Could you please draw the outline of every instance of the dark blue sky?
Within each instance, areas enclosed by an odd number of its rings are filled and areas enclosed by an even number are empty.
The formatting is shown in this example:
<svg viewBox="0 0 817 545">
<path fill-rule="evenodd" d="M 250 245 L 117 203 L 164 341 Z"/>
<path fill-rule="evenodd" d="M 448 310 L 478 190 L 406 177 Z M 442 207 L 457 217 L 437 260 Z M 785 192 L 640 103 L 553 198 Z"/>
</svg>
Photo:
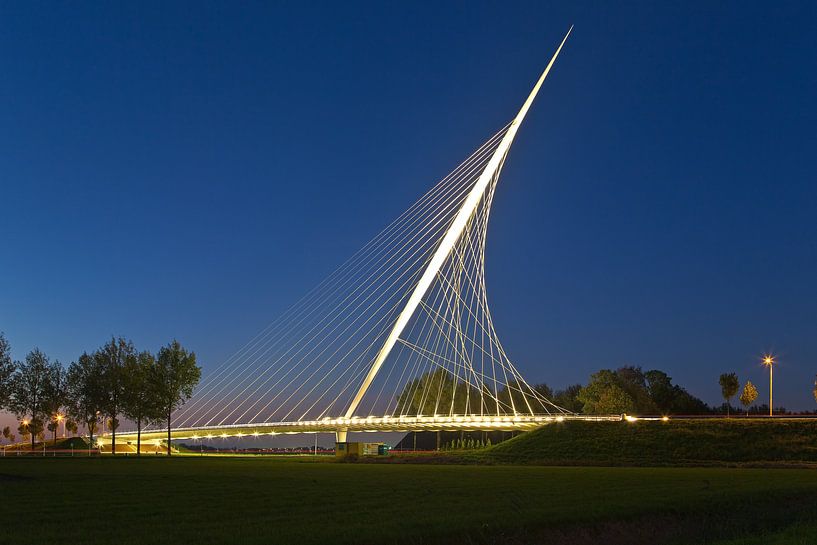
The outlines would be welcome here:
<svg viewBox="0 0 817 545">
<path fill-rule="evenodd" d="M 155 349 L 175 336 L 197 352 L 206 369 L 214 367 L 338 265 L 513 116 L 570 23 L 577 26 L 516 140 L 503 173 L 491 217 L 487 277 L 497 331 L 528 380 L 560 386 L 585 380 L 593 370 L 627 364 L 663 369 L 709 403 L 718 401 L 717 374 L 731 370 L 767 388 L 759 354 L 774 349 L 781 357 L 775 400 L 792 408 L 815 408 L 809 393 L 817 370 L 817 185 L 817 10 L 812 3 L 753 6 L 748 3 L 573 3 L 569 6 L 532 3 L 296 3 L 138 3 L 126 6 L 71 3 L 2 5 L 0 15 L 0 321 L 18 359 L 35 345 L 66 363 L 114 335 L 128 335 L 141 348 Z"/>
</svg>

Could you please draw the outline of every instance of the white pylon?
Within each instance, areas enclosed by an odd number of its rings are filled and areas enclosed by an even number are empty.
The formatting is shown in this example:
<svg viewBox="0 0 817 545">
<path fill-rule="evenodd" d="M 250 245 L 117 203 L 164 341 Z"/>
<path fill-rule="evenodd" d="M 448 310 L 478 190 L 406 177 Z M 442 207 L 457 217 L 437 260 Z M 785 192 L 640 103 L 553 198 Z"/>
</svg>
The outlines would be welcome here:
<svg viewBox="0 0 817 545">
<path fill-rule="evenodd" d="M 505 134 L 501 142 L 470 192 L 440 243 L 403 309 L 396 320 L 388 336 L 374 359 L 368 372 L 345 414 L 346 418 L 352 417 L 372 382 L 437 275 L 482 199 L 486 189 L 498 174 L 519 127 L 572 30 L 571 26 Z M 341 429 L 338 433 L 338 441 L 342 435 L 345 441 L 346 431 Z"/>
</svg>

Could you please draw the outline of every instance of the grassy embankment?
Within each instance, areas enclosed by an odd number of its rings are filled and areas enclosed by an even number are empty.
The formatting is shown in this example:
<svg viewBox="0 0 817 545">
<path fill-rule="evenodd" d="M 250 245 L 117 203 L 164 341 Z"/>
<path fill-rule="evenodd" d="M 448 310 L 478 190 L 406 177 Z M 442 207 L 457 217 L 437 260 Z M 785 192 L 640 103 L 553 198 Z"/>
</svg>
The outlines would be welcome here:
<svg viewBox="0 0 817 545">
<path fill-rule="evenodd" d="M 9 543 L 53 543 L 67 540 L 80 543 L 265 543 L 525 543 L 616 544 L 697 543 L 754 536 L 786 535 L 789 543 L 812 543 L 817 534 L 813 521 L 817 519 L 817 471 L 796 469 L 667 468 L 629 468 L 445 465 L 395 465 L 316 463 L 277 458 L 144 457 L 142 458 L 0 458 L 0 486 L 4 521 L 37 520 L 31 524 L 7 524 L 3 532 Z M 793 535 L 806 536 L 800 541 L 789 539 Z"/>
<path fill-rule="evenodd" d="M 680 420 L 621 422 L 567 422 L 546 426 L 483 450 L 461 453 L 466 460 L 481 462 L 550 465 L 628 465 L 651 466 L 708 465 L 762 465 L 766 466 L 817 465 L 817 420 L 760 420 L 756 419 Z"/>
<path fill-rule="evenodd" d="M 46 451 L 75 449 L 76 450 L 83 450 L 89 448 L 87 443 L 82 437 L 74 437 L 64 438 L 60 437 L 55 441 L 49 437 L 44 441 L 37 441 L 34 443 L 33 452 L 40 452 L 44 447 Z M 28 452 L 32 450 L 32 444 L 28 441 L 22 441 L 11 445 L 7 444 L 0 447 L 8 455 L 21 451 Z"/>
</svg>

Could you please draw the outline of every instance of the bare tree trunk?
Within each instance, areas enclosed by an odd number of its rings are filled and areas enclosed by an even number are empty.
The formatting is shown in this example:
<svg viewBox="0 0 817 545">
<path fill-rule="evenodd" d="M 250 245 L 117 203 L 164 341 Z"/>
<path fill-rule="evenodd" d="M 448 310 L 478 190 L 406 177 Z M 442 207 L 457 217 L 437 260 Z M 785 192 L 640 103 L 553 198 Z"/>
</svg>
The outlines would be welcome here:
<svg viewBox="0 0 817 545">
<path fill-rule="evenodd" d="M 168 425 L 167 430 L 167 454 L 170 458 L 171 454 L 171 413 L 169 412 L 168 411 L 167 420 Z"/>
<path fill-rule="evenodd" d="M 115 457 L 116 451 L 116 417 L 112 415 L 111 419 L 112 443 L 111 442 L 112 453 Z"/>
<path fill-rule="evenodd" d="M 137 418 L 137 456 L 138 458 L 141 454 L 141 418 Z"/>
</svg>

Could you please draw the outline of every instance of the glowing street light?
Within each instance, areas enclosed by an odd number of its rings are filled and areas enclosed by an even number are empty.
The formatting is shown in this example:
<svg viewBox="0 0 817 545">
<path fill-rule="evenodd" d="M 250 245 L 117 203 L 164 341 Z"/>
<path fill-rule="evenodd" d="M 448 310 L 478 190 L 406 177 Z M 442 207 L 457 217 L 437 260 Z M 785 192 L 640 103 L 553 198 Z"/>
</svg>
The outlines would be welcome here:
<svg viewBox="0 0 817 545">
<path fill-rule="evenodd" d="M 62 437 L 65 438 L 66 434 L 65 432 L 65 428 L 64 415 L 57 413 L 55 417 L 57 422 L 57 427 L 59 427 L 59 423 L 62 422 L 63 424 L 63 432 Z"/>
<path fill-rule="evenodd" d="M 769 400 L 769 416 L 773 416 L 773 369 L 776 362 L 774 356 L 770 354 L 766 354 L 763 358 L 762 363 L 769 368 L 770 395 Z"/>
</svg>

